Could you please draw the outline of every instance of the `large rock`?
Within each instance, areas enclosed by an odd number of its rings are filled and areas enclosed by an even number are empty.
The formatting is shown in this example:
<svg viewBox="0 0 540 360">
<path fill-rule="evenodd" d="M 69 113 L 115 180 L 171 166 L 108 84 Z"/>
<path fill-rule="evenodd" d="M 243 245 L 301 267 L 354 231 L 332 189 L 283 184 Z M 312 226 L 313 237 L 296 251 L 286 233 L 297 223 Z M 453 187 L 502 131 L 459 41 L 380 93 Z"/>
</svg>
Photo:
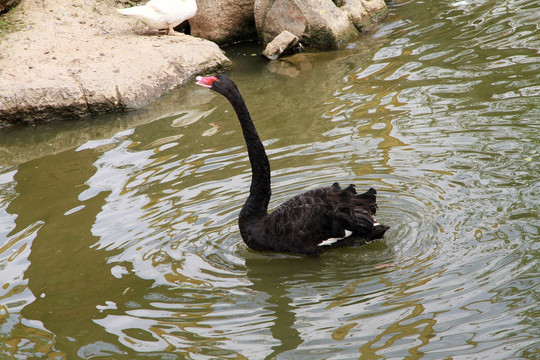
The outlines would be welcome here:
<svg viewBox="0 0 540 360">
<path fill-rule="evenodd" d="M 296 45 L 299 41 L 298 37 L 286 30 L 284 30 L 268 44 L 262 54 L 271 60 L 275 60 L 290 49 Z"/>
<path fill-rule="evenodd" d="M 24 23 L 29 25 L 25 29 L 12 33 L 0 41 L 0 126 L 20 122 L 29 123 L 64 118 L 69 118 L 142 107 L 163 94 L 191 79 L 199 73 L 214 71 L 230 62 L 216 44 L 206 40 L 185 35 L 172 36 L 149 34 L 145 24 L 122 16 L 116 13 L 113 0 L 24 0 L 21 4 Z"/>
<path fill-rule="evenodd" d="M 365 7 L 362 4 L 362 0 L 343 0 L 342 4 L 340 7 L 341 10 L 345 12 L 356 27 L 356 28 L 360 30 L 372 23 L 371 22 L 371 19 L 369 14 Z"/>
<path fill-rule="evenodd" d="M 19 0 L 0 0 L 0 14 L 8 11 L 15 6 L 21 1 Z"/>
<path fill-rule="evenodd" d="M 348 41 L 358 33 L 346 14 L 342 11 L 330 0 L 277 0 L 273 1 L 267 0 L 255 0 L 256 24 L 259 35 L 265 44 L 269 42 L 282 32 L 286 30 L 299 37 L 303 45 L 321 48 L 335 48 Z"/>
<path fill-rule="evenodd" d="M 187 81 L 200 73 L 216 70 L 228 61 L 217 45 L 205 40 L 188 37 L 156 37 L 151 44 L 141 41 L 138 35 L 134 34 L 120 41 L 109 38 L 102 39 L 99 45 L 84 43 L 85 49 L 76 48 L 72 57 L 62 50 L 66 45 L 55 44 L 56 49 L 46 50 L 41 54 L 27 59 L 17 58 L 36 51 L 36 47 L 29 47 L 27 51 L 16 47 L 10 49 L 12 53 L 19 55 L 0 59 L 0 126 L 10 123 L 30 123 L 67 118 L 76 118 L 108 112 L 140 108 Z"/>
<path fill-rule="evenodd" d="M 388 12 L 386 4 L 384 0 L 340 0 L 335 3 L 342 11 L 344 11 L 356 27 L 360 31 L 370 26 L 373 22 L 377 22 L 386 16 Z"/>
<path fill-rule="evenodd" d="M 220 44 L 230 43 L 248 38 L 255 37 L 256 33 L 254 23 L 254 0 L 197 0 L 198 10 L 197 15 L 190 20 L 191 35 L 207 39 Z"/>
<path fill-rule="evenodd" d="M 276 36 L 284 30 L 287 30 L 299 37 L 303 45 L 319 48 L 334 48 L 347 42 L 358 33 L 355 29 L 361 30 L 386 16 L 387 8 L 384 0 L 312 0 L 308 1 L 298 0 L 255 0 L 254 9 L 255 22 L 260 38 L 265 44 L 270 42 Z"/>
<path fill-rule="evenodd" d="M 363 6 L 369 15 L 371 20 L 377 22 L 381 20 L 388 15 L 388 9 L 384 0 L 360 0 Z M 345 2 L 352 1 L 350 0 L 345 0 Z"/>
</svg>

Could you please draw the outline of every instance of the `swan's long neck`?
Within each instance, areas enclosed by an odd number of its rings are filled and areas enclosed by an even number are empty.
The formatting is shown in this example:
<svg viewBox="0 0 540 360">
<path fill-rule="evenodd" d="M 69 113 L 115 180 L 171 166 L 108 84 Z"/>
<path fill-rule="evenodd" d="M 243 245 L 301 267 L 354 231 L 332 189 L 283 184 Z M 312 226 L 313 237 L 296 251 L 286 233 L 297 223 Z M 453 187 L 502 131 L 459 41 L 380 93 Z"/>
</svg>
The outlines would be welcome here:
<svg viewBox="0 0 540 360">
<path fill-rule="evenodd" d="M 271 194 L 270 165 L 263 145 L 259 137 L 244 101 L 239 92 L 237 90 L 235 95 L 228 98 L 235 111 L 240 122 L 247 148 L 249 158 L 252 170 L 252 177 L 249 197 L 246 201 L 242 211 L 241 215 L 250 218 L 257 218 L 266 215 Z"/>
</svg>

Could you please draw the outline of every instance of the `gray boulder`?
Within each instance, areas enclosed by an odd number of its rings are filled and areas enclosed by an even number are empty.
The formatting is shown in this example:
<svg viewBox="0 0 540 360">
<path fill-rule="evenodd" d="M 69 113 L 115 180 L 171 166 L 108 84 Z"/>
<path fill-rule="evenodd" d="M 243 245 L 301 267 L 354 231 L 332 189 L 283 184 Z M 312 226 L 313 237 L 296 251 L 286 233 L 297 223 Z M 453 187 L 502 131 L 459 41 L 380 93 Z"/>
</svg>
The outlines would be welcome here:
<svg viewBox="0 0 540 360">
<path fill-rule="evenodd" d="M 335 48 L 347 42 L 357 35 L 358 31 L 369 25 L 374 21 L 378 21 L 388 14 L 384 0 L 312 0 L 308 1 L 300 0 L 255 0 L 254 7 L 254 14 L 255 22 L 260 39 L 266 44 L 272 41 L 277 35 L 286 30 L 299 37 L 302 44 L 310 47 L 321 48 Z"/>
<path fill-rule="evenodd" d="M 283 31 L 287 30 L 298 37 L 304 45 L 320 48 L 335 48 L 357 35 L 356 29 L 345 13 L 338 8 L 331 0 L 277 0 L 273 1 L 267 0 L 255 0 L 255 15 L 257 30 L 264 43 L 268 43 Z"/>
<path fill-rule="evenodd" d="M 256 36 L 254 24 L 254 0 L 197 0 L 198 12 L 190 21 L 191 35 L 213 41 L 219 44 L 224 44 Z"/>
<path fill-rule="evenodd" d="M 387 7 L 384 0 L 340 0 L 342 1 L 336 2 L 339 8 L 346 13 L 350 20 L 355 25 L 357 29 L 361 31 L 373 23 L 379 21 L 387 15 Z"/>
<path fill-rule="evenodd" d="M 299 38 L 288 31 L 284 30 L 268 44 L 262 54 L 271 60 L 275 60 L 285 52 L 295 46 L 299 42 Z"/>
<path fill-rule="evenodd" d="M 388 10 L 386 4 L 384 0 L 360 0 L 363 6 L 369 15 L 371 20 L 377 22 L 381 20 L 388 15 Z M 347 2 L 351 0 L 346 0 Z"/>
<path fill-rule="evenodd" d="M 366 9 L 362 4 L 362 0 L 344 0 L 340 9 L 346 13 L 357 29 L 361 30 L 363 28 L 367 26 L 371 23 L 370 15 Z"/>
</svg>

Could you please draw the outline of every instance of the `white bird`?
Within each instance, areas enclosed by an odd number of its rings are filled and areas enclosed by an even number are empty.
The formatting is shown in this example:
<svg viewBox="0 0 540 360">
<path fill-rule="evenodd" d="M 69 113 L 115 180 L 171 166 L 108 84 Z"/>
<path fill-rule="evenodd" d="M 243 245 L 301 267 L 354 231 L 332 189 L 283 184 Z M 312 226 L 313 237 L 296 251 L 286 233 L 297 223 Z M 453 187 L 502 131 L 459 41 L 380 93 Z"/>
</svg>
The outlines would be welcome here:
<svg viewBox="0 0 540 360">
<path fill-rule="evenodd" d="M 166 29 L 168 35 L 174 35 L 174 27 L 191 18 L 196 14 L 197 10 L 196 0 L 151 0 L 143 6 L 136 6 L 129 8 L 117 9 L 120 14 L 133 17 L 144 22 L 152 28 L 157 30 Z"/>
</svg>

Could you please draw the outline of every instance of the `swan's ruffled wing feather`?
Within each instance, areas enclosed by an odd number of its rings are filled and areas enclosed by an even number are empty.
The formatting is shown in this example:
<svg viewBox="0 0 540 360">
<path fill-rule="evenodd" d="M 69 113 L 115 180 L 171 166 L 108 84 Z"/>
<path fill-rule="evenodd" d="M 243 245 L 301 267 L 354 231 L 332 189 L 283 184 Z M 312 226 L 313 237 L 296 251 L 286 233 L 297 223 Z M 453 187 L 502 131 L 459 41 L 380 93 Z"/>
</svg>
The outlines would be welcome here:
<svg viewBox="0 0 540 360">
<path fill-rule="evenodd" d="M 328 246 L 333 247 L 351 245 L 346 236 L 346 230 L 352 231 L 351 242 L 353 237 L 377 238 L 381 237 L 386 229 L 377 228 L 377 234 L 373 234 L 375 222 L 373 215 L 376 211 L 376 192 L 371 189 L 363 194 L 357 194 L 353 186 L 343 190 L 335 183 L 332 187 L 323 188 L 312 190 L 292 198 L 281 205 L 268 215 L 264 222 L 264 233 L 273 235 L 270 241 L 278 244 L 278 251 L 285 251 L 310 253 L 322 250 L 318 245 L 326 240 L 334 238 L 338 239 L 346 238 Z M 347 244 L 339 242 L 346 240 Z"/>
</svg>

